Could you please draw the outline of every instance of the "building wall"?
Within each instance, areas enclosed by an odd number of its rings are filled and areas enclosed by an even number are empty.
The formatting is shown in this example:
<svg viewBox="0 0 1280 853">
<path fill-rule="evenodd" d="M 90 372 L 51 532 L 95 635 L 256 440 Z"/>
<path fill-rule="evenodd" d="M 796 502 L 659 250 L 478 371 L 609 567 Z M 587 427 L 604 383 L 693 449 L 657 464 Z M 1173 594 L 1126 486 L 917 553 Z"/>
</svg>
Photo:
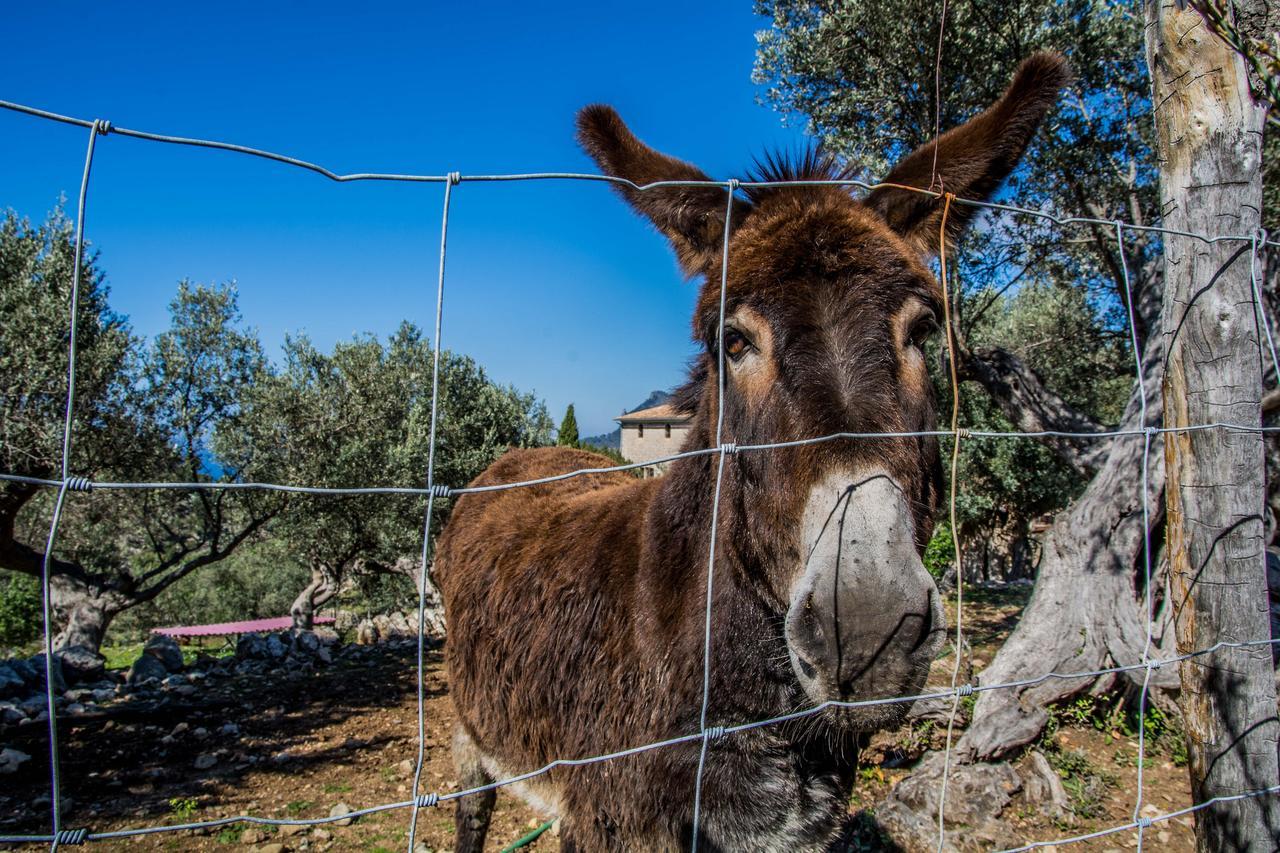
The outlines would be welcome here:
<svg viewBox="0 0 1280 853">
<path fill-rule="evenodd" d="M 663 424 L 645 423 L 643 427 L 643 435 L 640 434 L 640 424 L 622 424 L 621 429 L 621 452 L 624 457 L 633 462 L 645 462 L 679 453 L 689 432 L 688 425 L 671 425 L 669 438 Z"/>
</svg>

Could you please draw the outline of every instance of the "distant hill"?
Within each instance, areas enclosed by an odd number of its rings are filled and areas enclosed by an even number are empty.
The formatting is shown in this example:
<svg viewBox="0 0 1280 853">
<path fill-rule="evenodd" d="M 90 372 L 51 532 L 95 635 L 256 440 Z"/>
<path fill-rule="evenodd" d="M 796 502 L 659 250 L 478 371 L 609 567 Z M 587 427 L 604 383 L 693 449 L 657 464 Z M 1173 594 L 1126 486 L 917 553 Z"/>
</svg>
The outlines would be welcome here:
<svg viewBox="0 0 1280 853">
<path fill-rule="evenodd" d="M 621 433 L 620 428 L 616 428 L 612 431 L 605 434 L 583 438 L 579 443 L 616 450 L 620 450 L 620 443 Z M 655 390 L 641 403 L 623 413 L 638 411 L 660 405 L 668 401 L 672 395 L 669 391 Z"/>
</svg>

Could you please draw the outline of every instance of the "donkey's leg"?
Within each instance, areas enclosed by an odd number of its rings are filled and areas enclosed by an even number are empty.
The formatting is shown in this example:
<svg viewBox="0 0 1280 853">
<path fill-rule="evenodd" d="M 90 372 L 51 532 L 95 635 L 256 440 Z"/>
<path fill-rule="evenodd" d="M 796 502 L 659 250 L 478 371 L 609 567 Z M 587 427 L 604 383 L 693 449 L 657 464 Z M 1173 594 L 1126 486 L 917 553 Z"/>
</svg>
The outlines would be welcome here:
<svg viewBox="0 0 1280 853">
<path fill-rule="evenodd" d="M 483 848 L 496 798 L 496 790 L 489 790 L 457 799 L 455 815 L 455 853 L 481 853 Z M 459 786 L 464 789 L 482 786 L 494 781 L 483 767 L 478 749 L 462 727 L 458 725 L 455 730 L 452 751 L 456 768 L 459 774 Z"/>
</svg>

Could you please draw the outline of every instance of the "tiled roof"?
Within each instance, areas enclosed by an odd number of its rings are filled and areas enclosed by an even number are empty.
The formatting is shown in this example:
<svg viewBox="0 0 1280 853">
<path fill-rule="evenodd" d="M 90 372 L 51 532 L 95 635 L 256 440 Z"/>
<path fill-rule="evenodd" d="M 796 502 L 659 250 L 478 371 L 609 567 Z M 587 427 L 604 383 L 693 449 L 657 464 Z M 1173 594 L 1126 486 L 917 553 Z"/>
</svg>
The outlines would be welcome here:
<svg viewBox="0 0 1280 853">
<path fill-rule="evenodd" d="M 692 419 L 691 415 L 677 411 L 671 406 L 667 404 L 657 406 L 625 414 L 614 419 L 622 424 L 645 422 L 670 423 L 674 425 L 681 425 L 688 424 Z"/>
</svg>

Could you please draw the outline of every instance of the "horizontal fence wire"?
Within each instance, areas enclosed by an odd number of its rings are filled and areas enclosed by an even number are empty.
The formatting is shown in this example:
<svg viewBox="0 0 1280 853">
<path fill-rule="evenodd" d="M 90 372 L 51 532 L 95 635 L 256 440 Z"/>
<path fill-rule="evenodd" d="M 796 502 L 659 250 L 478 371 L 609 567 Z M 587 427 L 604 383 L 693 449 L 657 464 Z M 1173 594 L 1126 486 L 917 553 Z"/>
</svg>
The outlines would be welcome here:
<svg viewBox="0 0 1280 853">
<path fill-rule="evenodd" d="M 714 509 L 708 562 L 702 710 L 698 732 L 589 757 L 556 759 L 537 769 L 477 787 L 452 792 L 419 794 L 425 746 L 422 615 L 426 582 L 420 585 L 418 653 L 418 751 L 412 800 L 372 806 L 341 815 L 311 819 L 276 819 L 245 815 L 176 824 L 95 833 L 83 828 L 65 830 L 61 824 L 55 710 L 50 679 L 46 685 L 50 724 L 53 830 L 49 835 L 0 835 L 0 843 L 40 842 L 53 846 L 240 824 L 275 826 L 315 826 L 403 808 L 413 809 L 408 841 L 411 849 L 419 809 L 517 784 L 559 769 L 616 760 L 671 746 L 700 742 L 698 789 L 709 746 L 724 737 L 803 719 L 833 708 L 847 709 L 935 700 L 958 699 L 991 691 L 1024 689 L 1054 679 L 1081 679 L 1144 670 L 1142 701 L 1144 705 L 1151 671 L 1223 649 L 1274 646 L 1280 639 L 1226 642 L 1165 659 L 1151 659 L 1151 568 L 1147 557 L 1147 643 L 1140 663 L 1069 673 L 1050 672 L 1035 677 L 989 685 L 959 684 L 942 691 L 858 701 L 831 700 L 796 712 L 747 723 L 707 726 L 710 648 L 711 588 L 714 575 L 716 530 Z M 777 450 L 846 439 L 867 440 L 924 437 L 963 439 L 1119 439 L 1142 436 L 1144 443 L 1142 481 L 1144 518 L 1149 517 L 1147 457 L 1152 439 L 1158 435 L 1212 430 L 1267 434 L 1280 432 L 1280 427 L 1219 422 L 1179 427 L 1154 427 L 1147 419 L 1131 294 L 1127 306 L 1142 405 L 1141 428 L 1094 431 L 993 431 L 961 429 L 870 433 L 842 432 L 798 440 L 750 445 L 723 443 L 723 363 L 717 410 L 716 446 L 690 450 L 643 462 L 578 469 L 547 477 L 479 486 L 450 487 L 433 482 L 438 373 L 433 371 L 431 437 L 426 487 L 327 487 L 239 481 L 179 482 L 138 482 L 98 480 L 69 472 L 74 391 L 76 342 L 74 301 L 80 275 L 76 274 L 73 297 L 68 384 L 61 477 L 54 479 L 0 472 L 0 481 L 59 490 L 45 557 L 51 556 L 62 505 L 69 492 L 103 490 L 268 491 L 322 496 L 403 495 L 427 497 L 422 554 L 423 578 L 430 555 L 430 519 L 434 499 L 550 484 L 575 477 L 633 470 L 701 456 L 719 456 L 718 486 L 727 457 L 735 453 Z M 1162 227 L 1080 216 L 1062 216 L 1043 210 L 962 198 L 929 189 L 851 179 L 775 181 L 660 181 L 643 184 L 612 176 L 569 172 L 463 175 L 455 171 L 439 175 L 360 172 L 343 174 L 295 157 L 238 144 L 128 129 L 103 120 L 81 119 L 2 100 L 0 108 L 91 130 L 77 219 L 77 271 L 83 248 L 85 202 L 95 137 L 110 134 L 159 143 L 227 151 L 304 169 L 336 182 L 376 181 L 445 184 L 445 198 L 435 326 L 435 366 L 439 363 L 449 192 L 459 182 L 586 181 L 624 186 L 641 192 L 678 187 L 713 187 L 727 190 L 729 211 L 738 188 L 770 187 L 835 186 L 872 190 L 890 186 L 959 204 L 1052 222 L 1059 227 L 1086 225 L 1114 227 L 1123 262 L 1124 230 L 1191 238 L 1205 243 L 1246 242 L 1254 249 L 1251 271 L 1256 309 L 1275 365 L 1280 364 L 1262 300 L 1256 265 L 1258 246 L 1280 246 L 1263 231 L 1247 235 L 1204 235 Z M 1280 793 L 1280 785 L 1213 799 L 1154 817 L 1141 817 L 1143 744 L 1140 731 L 1137 802 L 1132 822 L 1069 838 L 1034 842 L 1005 853 L 1078 842 L 1136 829 L 1140 851 L 1143 830 L 1158 822 L 1192 814 L 1217 803 Z M 727 227 L 721 272 L 720 331 L 723 335 L 729 234 Z M 46 660 L 50 666 L 48 566 L 45 570 Z M 697 843 L 698 791 L 694 792 L 695 849 Z M 941 834 L 945 794 L 940 803 L 939 825 Z"/>
<path fill-rule="evenodd" d="M 615 176 L 570 172 L 546 172 L 466 175 L 457 173 L 427 174 L 362 173 L 340 174 L 313 163 L 283 154 L 226 142 L 161 134 L 125 128 L 101 120 L 96 123 L 99 133 L 110 133 L 148 141 L 219 150 L 248 155 L 304 169 L 338 182 L 376 181 L 432 183 L 533 181 L 542 180 L 567 180 L 610 183 L 642 191 L 665 188 L 688 187 L 717 187 L 726 189 L 776 187 L 827 186 L 853 187 L 869 191 L 879 188 L 897 188 L 936 198 L 942 198 L 942 192 L 917 187 L 849 178 L 818 180 L 756 181 L 730 179 L 725 181 L 659 181 L 641 184 Z M 1096 225 L 1114 228 L 1118 221 L 1085 216 L 1060 216 L 1043 210 L 953 196 L 953 202 L 957 204 L 1033 217 L 1052 222 L 1061 227 L 1077 225 Z M 1121 223 L 1128 230 L 1181 236 L 1195 239 L 1211 244 L 1221 242 L 1247 242 L 1280 248 L 1280 241 L 1261 238 L 1259 234 L 1210 236 L 1157 226 Z M 0 99 L 0 109 L 87 128 L 96 126 L 94 121 L 64 115 Z"/>
<path fill-rule="evenodd" d="M 269 491 L 327 496 L 396 495 L 451 497 L 544 485 L 582 476 L 613 473 L 652 467 L 683 459 L 720 454 L 748 453 L 798 447 L 840 440 L 870 440 L 921 437 L 992 439 L 1008 438 L 1025 439 L 1061 438 L 1076 439 L 1111 439 L 1218 430 L 1269 435 L 1280 433 L 1280 426 L 1255 426 L 1222 422 L 1178 427 L 1155 427 L 1094 432 L 1040 431 L 932 430 L 904 432 L 839 432 L 811 438 L 760 444 L 730 444 L 684 451 L 641 462 L 578 469 L 539 478 L 476 486 L 450 487 L 439 484 L 423 487 L 376 486 L 372 487 L 324 487 L 258 482 L 220 481 L 120 481 L 73 477 L 67 480 L 69 491 L 122 490 L 233 491 Z M 0 480 L 58 489 L 65 483 L 60 479 L 32 477 L 0 472 Z"/>
</svg>

